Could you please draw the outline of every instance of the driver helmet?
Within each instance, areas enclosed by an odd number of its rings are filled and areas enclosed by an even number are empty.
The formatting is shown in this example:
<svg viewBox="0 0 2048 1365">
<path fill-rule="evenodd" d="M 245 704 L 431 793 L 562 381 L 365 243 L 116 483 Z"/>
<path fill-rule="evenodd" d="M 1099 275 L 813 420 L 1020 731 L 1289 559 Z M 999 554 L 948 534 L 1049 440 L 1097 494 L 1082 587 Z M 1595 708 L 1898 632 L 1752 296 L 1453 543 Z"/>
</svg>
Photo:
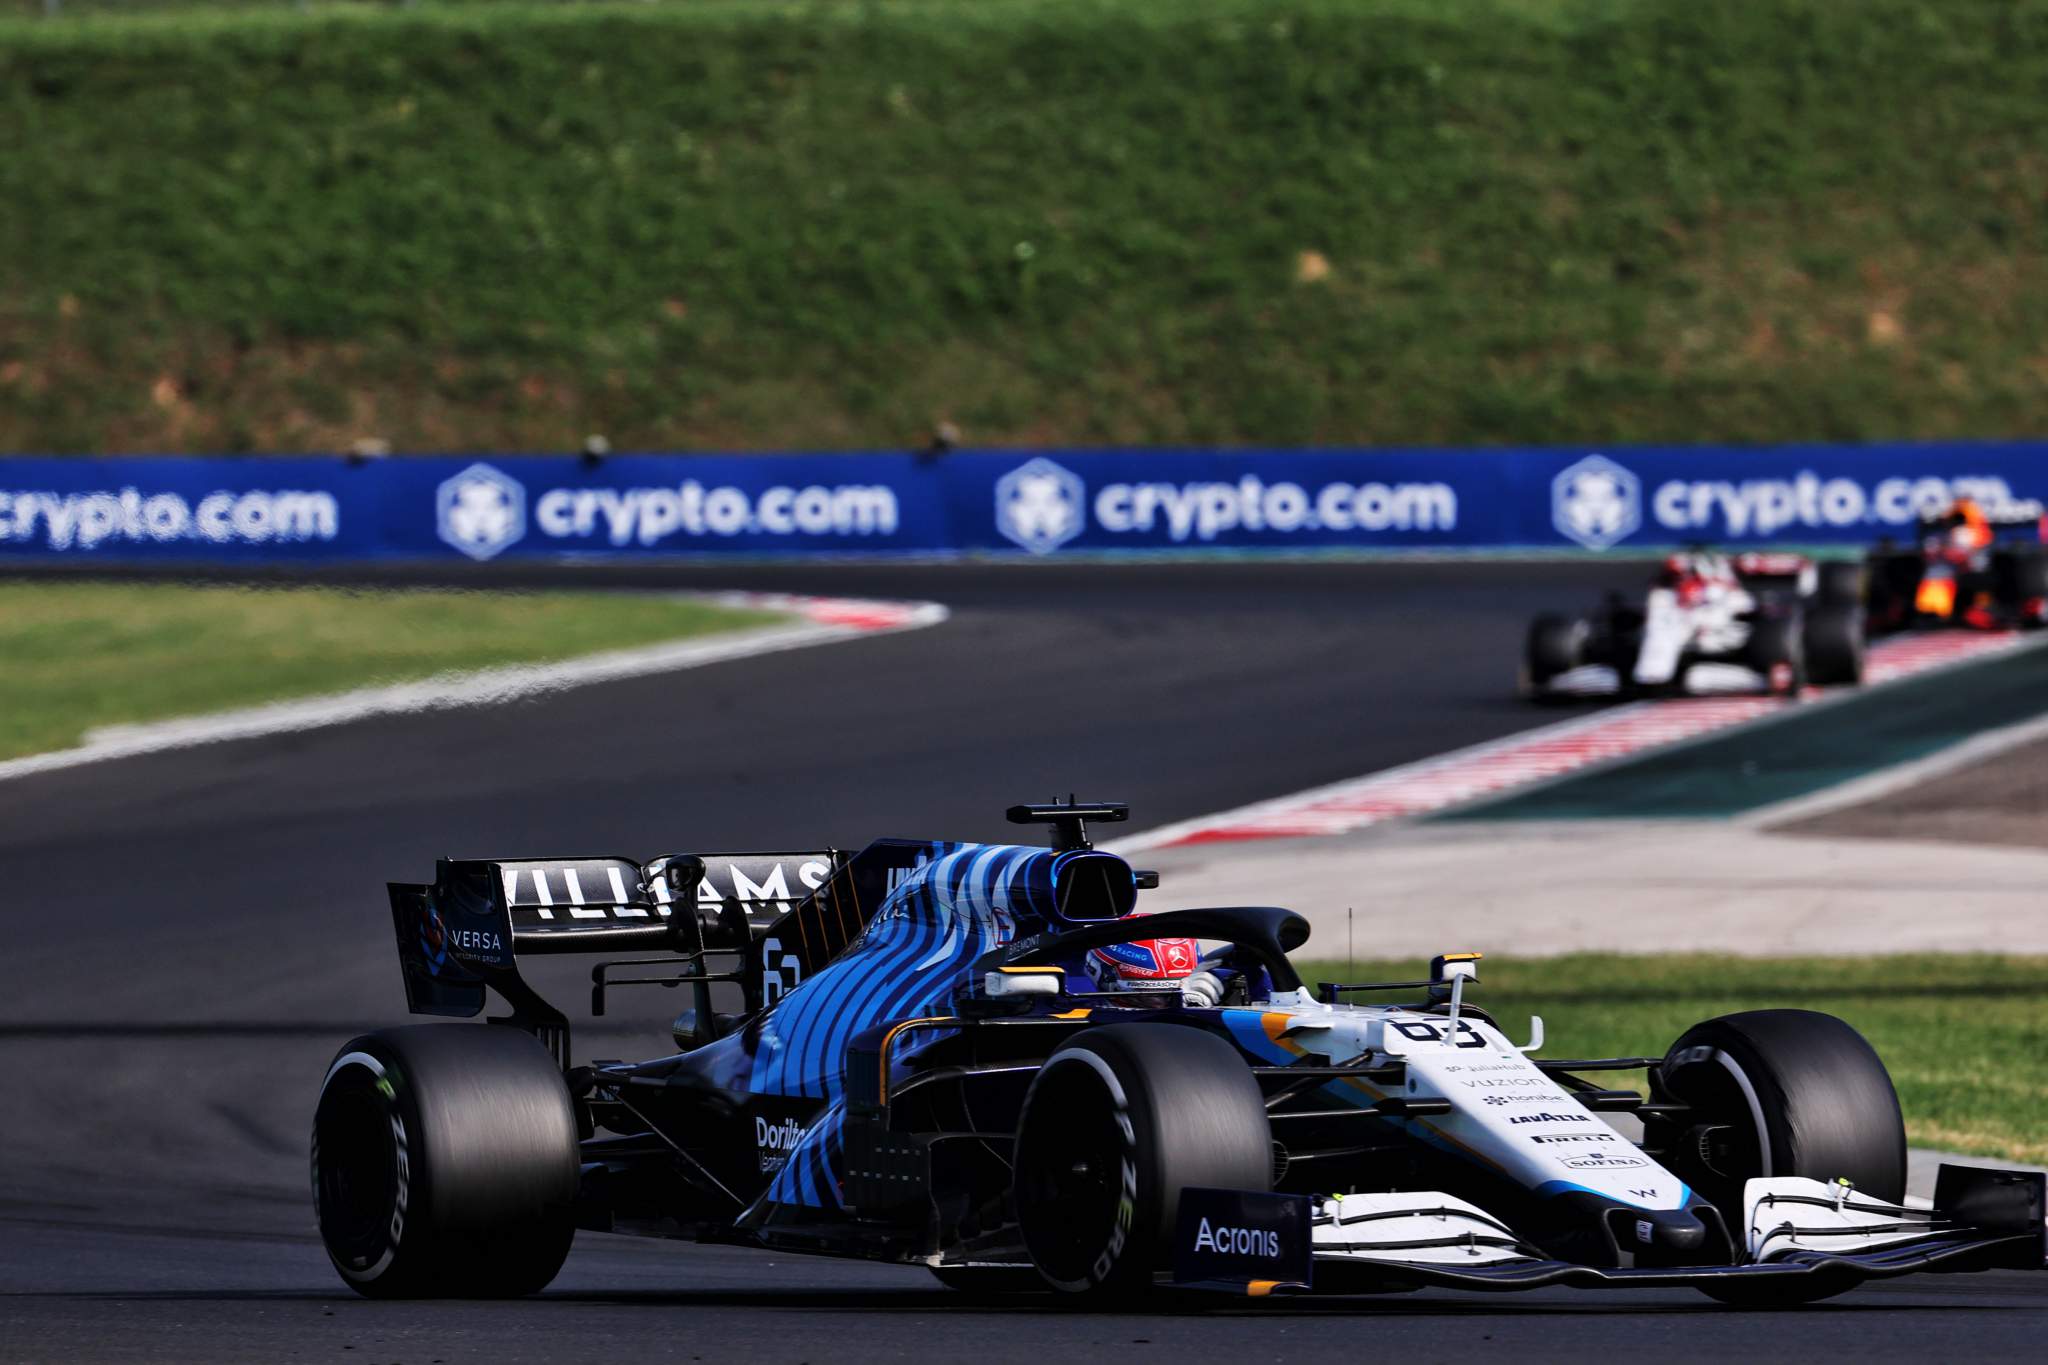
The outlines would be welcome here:
<svg viewBox="0 0 2048 1365">
<path fill-rule="evenodd" d="M 1667 556 L 1659 582 L 1673 589 L 1682 605 L 1689 606 L 1697 605 L 1716 587 L 1725 588 L 1735 581 L 1732 565 L 1722 556 L 1701 551 Z"/>
<path fill-rule="evenodd" d="M 1095 949 L 1087 956 L 1086 971 L 1101 992 L 1138 990 L 1180 990 L 1199 965 L 1200 951 L 1196 939 L 1177 937 L 1133 941 Z"/>
<path fill-rule="evenodd" d="M 1954 502 L 1951 515 L 1957 521 L 1951 533 L 1952 541 L 1960 548 L 1971 550 L 1980 549 L 1990 544 L 1994 538 L 1989 521 L 1982 507 L 1973 497 L 1959 497 Z"/>
</svg>

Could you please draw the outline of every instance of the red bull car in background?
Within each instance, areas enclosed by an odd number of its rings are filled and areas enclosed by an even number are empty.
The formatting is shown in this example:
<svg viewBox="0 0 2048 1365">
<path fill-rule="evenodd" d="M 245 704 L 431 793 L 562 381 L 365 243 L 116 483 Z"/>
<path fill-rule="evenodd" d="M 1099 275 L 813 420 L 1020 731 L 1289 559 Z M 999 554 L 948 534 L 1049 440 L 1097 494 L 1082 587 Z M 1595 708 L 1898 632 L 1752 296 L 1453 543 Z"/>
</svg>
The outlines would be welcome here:
<svg viewBox="0 0 2048 1365">
<path fill-rule="evenodd" d="M 1640 604 L 1615 593 L 1595 612 L 1579 616 L 1544 614 L 1532 623 L 1525 642 L 1522 676 L 1523 693 L 1537 698 L 1684 695 L 1760 692 L 1790 696 L 1809 686 L 1853 685 L 1862 681 L 1865 653 L 1862 565 L 1818 561 L 1787 553 L 1749 553 L 1733 556 L 1698 550 L 1670 556 L 1661 564 Z"/>
<path fill-rule="evenodd" d="M 1922 521 L 1914 546 L 1880 545 L 1868 558 L 1868 627 L 1874 634 L 1920 627 L 1956 627 L 1983 631 L 2048 626 L 2048 511 L 2036 500 L 1989 508 L 1966 497 Z"/>
<path fill-rule="evenodd" d="M 1905 1205 L 1906 1147 L 1898 1100 L 1876 1052 L 1841 1019 L 1798 1009 L 1743 1012 L 1694 1024 L 1660 1057 L 1543 1057 L 1540 1019 L 1518 1043 L 1473 1000 L 1479 954 L 1443 953 L 1423 980 L 1306 986 L 1287 955 L 1307 940 L 1306 920 L 1273 906 L 1132 913 L 1137 891 L 1157 880 L 1089 844 L 1083 820 L 1123 820 L 1120 804 L 1013 807 L 1012 820 L 1053 824 L 1054 848 L 882 838 L 857 853 L 441 861 L 433 881 L 388 887 L 408 1001 L 414 1012 L 471 1018 L 496 994 L 511 1010 L 488 1024 L 381 1029 L 343 1044 L 323 1079 L 313 1125 L 312 1177 L 321 1236 L 341 1279 L 367 1297 L 511 1296 L 547 1286 L 581 1230 L 684 1239 L 928 1266 L 946 1285 L 981 1294 L 1052 1290 L 1113 1307 L 1166 1284 L 1248 1293 L 1685 1285 L 1736 1305 L 1792 1305 L 1907 1271 L 2043 1267 L 2048 1176 L 1945 1166 L 1930 1209 Z M 520 957 L 595 953 L 593 1013 L 621 986 L 687 988 L 695 1002 L 674 1023 L 674 1047 L 646 1060 L 574 1060 L 567 1021 L 521 977 Z M 723 892 L 794 867 L 779 913 Z M 745 997 L 735 1015 L 712 1011 L 712 985 Z M 1646 1069 L 1648 1094 L 1598 1078 Z M 1639 1141 L 1609 1125 L 1612 1115 L 1640 1121 Z M 1193 965 L 1174 960 L 1196 942 L 1215 944 Z M 1099 953 L 1143 941 L 1152 955 Z"/>
</svg>

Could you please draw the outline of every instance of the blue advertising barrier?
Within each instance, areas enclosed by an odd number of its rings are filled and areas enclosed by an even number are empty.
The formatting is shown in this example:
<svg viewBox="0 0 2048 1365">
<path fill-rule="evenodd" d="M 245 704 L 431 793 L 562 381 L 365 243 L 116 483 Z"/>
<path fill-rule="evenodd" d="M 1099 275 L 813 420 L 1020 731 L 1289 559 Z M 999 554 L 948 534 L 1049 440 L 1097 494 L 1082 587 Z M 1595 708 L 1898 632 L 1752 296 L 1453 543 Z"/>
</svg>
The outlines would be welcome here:
<svg viewBox="0 0 2048 1365">
<path fill-rule="evenodd" d="M 2048 443 L 1977 443 L 1856 447 L 1425 450 L 1093 450 L 753 455 L 619 455 L 592 462 L 570 457 L 253 458 L 0 458 L 0 561 L 257 563 L 726 556 L 758 558 L 974 554 L 1032 557 L 1089 553 L 1563 549 L 1624 552 L 1679 544 L 1864 543 L 1910 531 L 1923 509 L 1969 494 L 2000 514 L 2038 516 L 2048 495 Z"/>
</svg>

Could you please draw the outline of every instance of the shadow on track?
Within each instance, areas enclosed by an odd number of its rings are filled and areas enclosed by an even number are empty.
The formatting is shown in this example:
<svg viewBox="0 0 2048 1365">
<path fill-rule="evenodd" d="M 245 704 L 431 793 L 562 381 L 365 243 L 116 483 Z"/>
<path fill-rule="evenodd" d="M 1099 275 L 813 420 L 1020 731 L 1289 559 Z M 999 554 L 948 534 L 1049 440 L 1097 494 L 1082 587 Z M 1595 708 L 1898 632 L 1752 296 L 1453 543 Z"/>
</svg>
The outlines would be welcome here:
<svg viewBox="0 0 2048 1365">
<path fill-rule="evenodd" d="M 1261 1321 L 1365 1315 L 1406 1318 L 1564 1317 L 1671 1316 L 1731 1320 L 1851 1318 L 1880 1312 L 2030 1311 L 2015 1305 L 1835 1301 L 1793 1308 L 1760 1311 L 1731 1308 L 1702 1299 L 1700 1303 L 1640 1302 L 1627 1295 L 1577 1302 L 1525 1299 L 1386 1298 L 1369 1296 L 1293 1297 L 1254 1305 L 1226 1296 L 1162 1294 L 1140 1303 L 1103 1309 L 1080 1305 L 1053 1294 L 1024 1294 L 1005 1304 L 971 1300 L 947 1291 L 854 1289 L 832 1290 L 689 1291 L 685 1290 L 552 1291 L 527 1299 L 448 1301 L 366 1301 L 338 1287 L 334 1292 L 295 1290 L 150 1290 L 0 1291 L 0 1303 L 12 1299 L 176 1303 L 290 1303 L 331 1305 L 334 1315 L 413 1309 L 427 1314 L 458 1302 L 529 1313 L 552 1306 L 593 1305 L 652 1310 L 754 1310 L 843 1313 L 872 1317 L 896 1315 L 1001 1318 L 1028 1316 L 1105 1322 L 1189 1317 Z"/>
</svg>

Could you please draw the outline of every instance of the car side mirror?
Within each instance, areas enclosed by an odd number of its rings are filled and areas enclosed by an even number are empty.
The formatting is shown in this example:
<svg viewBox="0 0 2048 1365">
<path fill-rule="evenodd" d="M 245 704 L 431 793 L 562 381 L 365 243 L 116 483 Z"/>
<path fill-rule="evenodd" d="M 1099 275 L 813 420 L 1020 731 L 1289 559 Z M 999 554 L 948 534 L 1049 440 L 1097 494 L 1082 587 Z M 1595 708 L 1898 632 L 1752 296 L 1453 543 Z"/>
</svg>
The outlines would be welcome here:
<svg viewBox="0 0 2048 1365">
<path fill-rule="evenodd" d="M 1476 952 L 1442 954 L 1432 959 L 1430 977 L 1430 994 L 1432 999 L 1441 1000 L 1452 997 L 1457 982 L 1468 981 L 1477 984 L 1479 979 L 1478 963 L 1484 955 Z"/>
</svg>

